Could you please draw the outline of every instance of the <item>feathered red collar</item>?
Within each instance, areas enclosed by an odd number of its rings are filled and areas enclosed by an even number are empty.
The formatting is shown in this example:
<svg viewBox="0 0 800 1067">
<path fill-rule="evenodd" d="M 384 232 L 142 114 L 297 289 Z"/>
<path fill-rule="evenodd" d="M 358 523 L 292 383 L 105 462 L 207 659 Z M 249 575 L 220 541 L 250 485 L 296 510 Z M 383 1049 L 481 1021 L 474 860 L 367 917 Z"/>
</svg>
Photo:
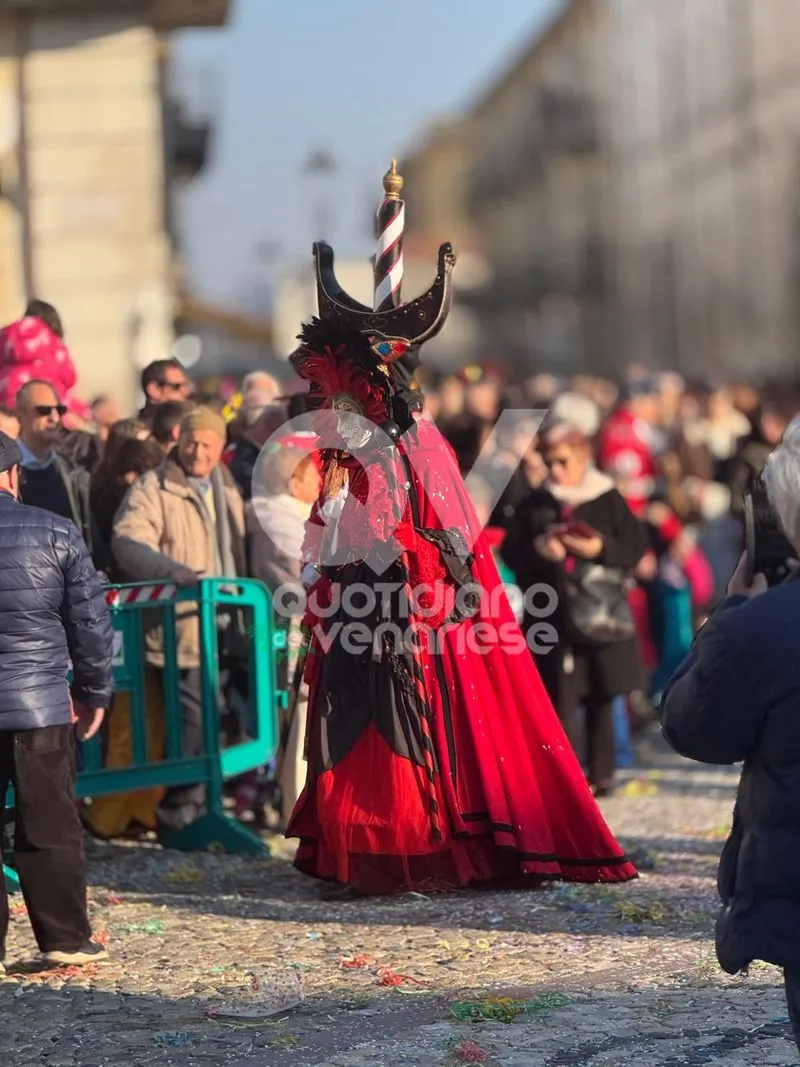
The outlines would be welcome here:
<svg viewBox="0 0 800 1067">
<path fill-rule="evenodd" d="M 390 384 L 387 378 L 385 385 L 348 357 L 344 345 L 334 349 L 327 345 L 322 352 L 308 352 L 303 362 L 303 371 L 310 383 L 310 397 L 315 407 L 327 409 L 337 408 L 337 402 L 346 398 L 356 403 L 365 417 L 378 424 L 389 418 L 389 396 Z"/>
</svg>

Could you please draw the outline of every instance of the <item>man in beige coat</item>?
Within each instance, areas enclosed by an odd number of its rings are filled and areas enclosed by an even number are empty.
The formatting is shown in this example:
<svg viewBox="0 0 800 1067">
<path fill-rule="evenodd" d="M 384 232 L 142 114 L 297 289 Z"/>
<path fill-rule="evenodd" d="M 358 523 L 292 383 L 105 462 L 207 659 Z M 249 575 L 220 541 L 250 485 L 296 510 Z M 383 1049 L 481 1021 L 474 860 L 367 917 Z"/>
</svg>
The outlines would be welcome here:
<svg viewBox="0 0 800 1067">
<path fill-rule="evenodd" d="M 234 481 L 220 461 L 226 438 L 226 423 L 215 411 L 200 407 L 184 417 L 177 446 L 157 469 L 144 475 L 129 491 L 116 517 L 111 549 L 120 572 L 129 581 L 153 581 L 192 585 L 201 577 L 233 577 L 246 573 L 243 502 Z M 185 757 L 199 755 L 203 752 L 199 625 L 196 605 L 186 603 L 178 611 L 177 646 Z M 204 791 L 200 786 L 169 789 L 159 809 L 159 827 L 165 831 L 181 829 L 204 812 Z M 164 667 L 163 631 L 155 625 L 146 632 L 146 656 L 148 664 L 157 669 Z"/>
</svg>

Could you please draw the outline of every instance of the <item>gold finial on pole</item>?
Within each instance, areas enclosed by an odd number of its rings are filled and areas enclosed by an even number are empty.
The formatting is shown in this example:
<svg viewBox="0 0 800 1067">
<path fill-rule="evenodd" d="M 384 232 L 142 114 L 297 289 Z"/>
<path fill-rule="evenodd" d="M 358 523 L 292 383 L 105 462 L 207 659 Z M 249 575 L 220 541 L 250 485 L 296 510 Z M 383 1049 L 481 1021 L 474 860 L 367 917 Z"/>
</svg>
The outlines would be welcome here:
<svg viewBox="0 0 800 1067">
<path fill-rule="evenodd" d="M 398 200 L 404 184 L 404 180 L 398 172 L 398 168 L 397 159 L 392 159 L 390 168 L 383 179 L 383 185 L 386 197 L 388 199 Z"/>
</svg>

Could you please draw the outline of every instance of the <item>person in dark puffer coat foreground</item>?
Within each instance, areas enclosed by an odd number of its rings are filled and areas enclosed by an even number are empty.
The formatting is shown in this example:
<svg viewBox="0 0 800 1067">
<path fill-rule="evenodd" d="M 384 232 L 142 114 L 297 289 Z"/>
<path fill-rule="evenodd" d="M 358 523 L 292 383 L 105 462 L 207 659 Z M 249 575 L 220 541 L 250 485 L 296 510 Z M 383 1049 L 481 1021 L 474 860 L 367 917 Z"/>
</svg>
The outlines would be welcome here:
<svg viewBox="0 0 800 1067">
<path fill-rule="evenodd" d="M 743 763 L 732 828 L 721 857 L 717 882 L 723 906 L 717 924 L 717 955 L 722 968 L 730 974 L 745 971 L 755 959 L 783 968 L 790 1021 L 800 1047 L 800 658 L 796 647 L 800 626 L 800 574 L 769 590 L 762 574 L 748 582 L 744 557 L 728 587 L 728 596 L 697 636 L 692 652 L 671 678 L 662 700 L 663 733 L 675 750 L 692 759 L 715 765 Z M 771 455 L 763 472 L 769 498 L 783 531 L 797 551 L 800 547 L 800 417 L 788 426 L 781 445 Z"/>
<path fill-rule="evenodd" d="M 0 798 L 4 798 L 9 784 L 14 784 L 16 800 L 15 861 L 33 930 L 47 965 L 79 965 L 104 959 L 106 951 L 92 940 L 87 913 L 82 829 L 74 801 L 75 767 L 75 716 L 80 739 L 94 737 L 111 702 L 113 630 L 102 584 L 75 524 L 54 514 L 18 503 L 20 451 L 14 440 L 0 432 Z M 0 975 L 9 921 L 9 906 L 4 880 L 0 879 Z M 66 679 L 72 668 L 72 696 Z"/>
</svg>

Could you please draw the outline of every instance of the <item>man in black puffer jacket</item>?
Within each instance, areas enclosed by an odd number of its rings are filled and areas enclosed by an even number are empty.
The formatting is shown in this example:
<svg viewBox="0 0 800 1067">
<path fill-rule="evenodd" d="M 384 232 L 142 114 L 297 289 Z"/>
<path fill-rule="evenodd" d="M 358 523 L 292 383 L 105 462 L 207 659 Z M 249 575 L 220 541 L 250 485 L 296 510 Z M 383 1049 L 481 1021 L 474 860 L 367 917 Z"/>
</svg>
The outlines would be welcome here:
<svg viewBox="0 0 800 1067">
<path fill-rule="evenodd" d="M 768 591 L 762 574 L 748 584 L 744 558 L 730 584 L 726 599 L 697 636 L 692 652 L 670 681 L 662 701 L 663 732 L 669 742 L 680 754 L 708 764 L 744 764 L 729 838 L 720 861 L 718 884 L 723 906 L 717 924 L 717 955 L 723 969 L 732 974 L 745 970 L 756 959 L 783 967 L 789 1013 L 796 1040 L 800 1046 L 800 660 L 797 636 L 800 631 L 800 574 Z M 791 422 L 779 447 L 769 459 L 764 474 L 769 500 L 789 541 L 800 549 L 800 420 Z"/>
<path fill-rule="evenodd" d="M 97 732 L 111 699 L 113 630 L 102 584 L 77 529 L 69 519 L 18 503 L 20 451 L 14 440 L 0 432 L 0 800 L 12 782 L 16 796 L 15 861 L 37 942 L 47 963 L 79 965 L 105 958 L 105 949 L 92 941 L 87 914 L 82 829 L 74 802 L 75 760 L 74 717 L 78 722 L 78 736 L 86 740 Z M 10 912 L 4 884 L 0 878 L 0 973 L 5 947 Z M 73 674 L 71 699 L 67 678 L 70 668 Z"/>
</svg>

